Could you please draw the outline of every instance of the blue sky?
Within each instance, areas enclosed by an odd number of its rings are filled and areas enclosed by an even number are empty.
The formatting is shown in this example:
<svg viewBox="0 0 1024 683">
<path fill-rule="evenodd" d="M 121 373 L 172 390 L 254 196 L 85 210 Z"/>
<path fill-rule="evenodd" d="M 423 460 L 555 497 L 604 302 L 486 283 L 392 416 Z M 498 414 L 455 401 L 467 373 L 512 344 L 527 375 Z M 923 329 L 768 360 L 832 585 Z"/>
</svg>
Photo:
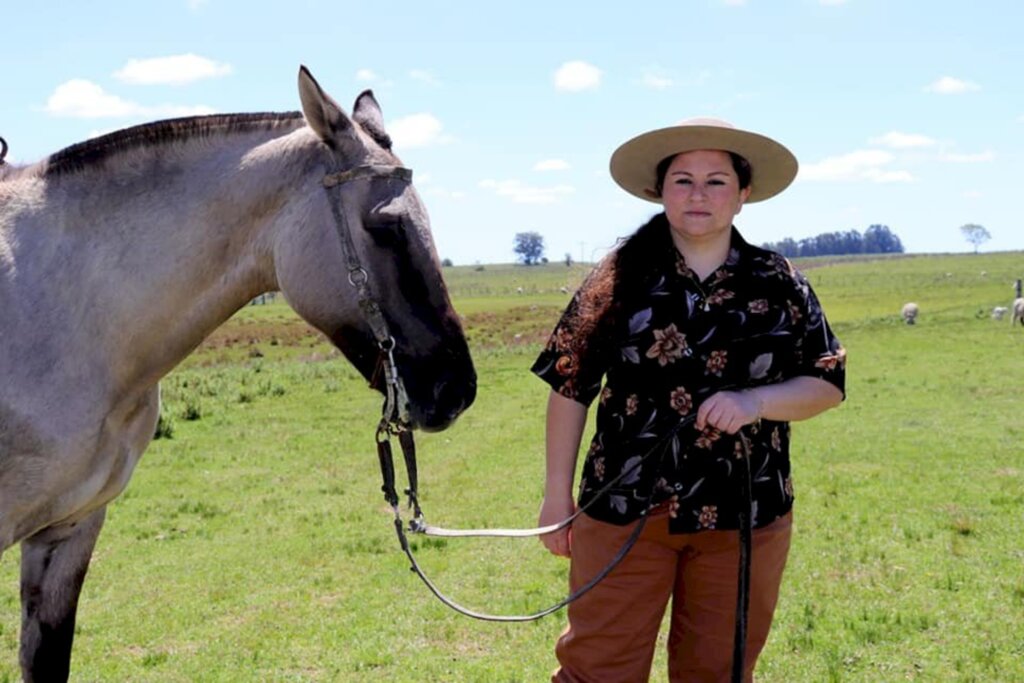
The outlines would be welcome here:
<svg viewBox="0 0 1024 683">
<path fill-rule="evenodd" d="M 993 235 L 980 250 L 1024 250 L 1016 173 L 1024 166 L 1024 6 L 1012 1 L 784 0 L 678 0 L 673 3 L 386 1 L 381 2 L 166 0 L 147 2 L 4 2 L 0 133 L 10 144 L 9 162 L 30 163 L 90 136 L 154 119 L 195 113 L 298 110 L 296 71 L 303 63 L 346 109 L 364 88 L 374 89 L 402 160 L 416 171 L 415 181 L 427 205 L 440 255 L 458 264 L 510 262 L 515 233 L 534 230 L 544 237 L 548 258 L 594 260 L 658 209 L 619 190 L 606 173 L 609 155 L 620 143 L 638 133 L 695 116 L 714 116 L 771 136 L 791 147 L 802 165 L 798 179 L 783 196 L 746 207 L 736 222 L 749 240 L 758 243 L 886 224 L 912 253 L 972 251 L 960 232 L 962 223 L 980 223 Z"/>
</svg>

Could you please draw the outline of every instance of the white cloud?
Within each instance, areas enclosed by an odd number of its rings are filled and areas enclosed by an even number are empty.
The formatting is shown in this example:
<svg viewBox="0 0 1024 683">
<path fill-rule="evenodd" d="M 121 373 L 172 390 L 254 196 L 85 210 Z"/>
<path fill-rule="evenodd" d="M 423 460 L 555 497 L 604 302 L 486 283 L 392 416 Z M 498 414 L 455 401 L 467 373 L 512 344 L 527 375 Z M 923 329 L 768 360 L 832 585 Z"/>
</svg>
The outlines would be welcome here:
<svg viewBox="0 0 1024 683">
<path fill-rule="evenodd" d="M 878 183 L 911 182 L 915 180 L 913 176 L 910 172 L 904 170 L 894 171 L 890 171 L 874 168 L 864 169 L 862 177 L 866 180 Z"/>
<path fill-rule="evenodd" d="M 108 93 L 100 86 L 87 80 L 73 79 L 58 86 L 48 98 L 44 111 L 54 116 L 76 118 L 171 117 L 210 114 L 216 111 L 204 105 L 194 106 L 170 105 L 144 106 Z"/>
<path fill-rule="evenodd" d="M 571 167 L 567 162 L 561 159 L 549 159 L 538 162 L 533 168 L 534 171 L 556 171 L 567 170 Z"/>
<path fill-rule="evenodd" d="M 359 69 L 356 73 L 356 80 L 363 82 L 368 82 L 377 80 L 378 77 L 376 73 L 370 69 L 362 68 L 364 69 Z"/>
<path fill-rule="evenodd" d="M 443 123 L 430 113 L 419 113 L 397 119 L 387 124 L 387 130 L 396 148 L 403 149 L 431 146 L 446 144 L 452 141 L 452 137 L 443 132 Z"/>
<path fill-rule="evenodd" d="M 601 83 L 602 71 L 596 67 L 584 61 L 569 61 L 560 66 L 554 75 L 555 87 L 560 90 L 575 92 L 591 89 L 596 89 Z"/>
<path fill-rule="evenodd" d="M 209 78 L 214 78 L 229 75 L 233 72 L 232 66 L 189 53 L 181 55 L 147 59 L 130 59 L 125 66 L 113 74 L 116 79 L 132 85 L 152 85 L 157 84 L 182 85 Z"/>
<path fill-rule="evenodd" d="M 983 192 L 976 190 L 968 190 L 963 193 L 963 197 L 967 199 L 974 200 L 981 199 L 983 196 Z"/>
<path fill-rule="evenodd" d="M 940 156 L 940 160 L 955 163 L 980 163 L 993 161 L 995 158 L 995 153 L 990 150 L 983 152 L 970 154 L 958 153 L 944 153 Z"/>
<path fill-rule="evenodd" d="M 914 181 L 913 177 L 909 172 L 901 170 L 889 170 L 885 167 L 894 160 L 894 156 L 889 152 L 878 150 L 858 150 L 841 156 L 827 158 L 818 163 L 806 165 L 800 169 L 799 176 L 801 180 L 830 182 L 839 181 L 868 181 L 881 183 Z"/>
<path fill-rule="evenodd" d="M 883 145 L 892 148 L 900 149 L 929 147 L 936 144 L 935 140 L 924 135 L 891 131 L 881 136 L 870 139 L 870 144 Z"/>
<path fill-rule="evenodd" d="M 187 0 L 186 4 L 191 11 L 196 11 L 204 5 L 207 4 L 207 0 Z"/>
<path fill-rule="evenodd" d="M 925 87 L 926 91 L 938 94 L 949 95 L 963 94 L 972 91 L 980 90 L 980 86 L 974 83 L 951 77 L 945 76 L 932 83 Z"/>
<path fill-rule="evenodd" d="M 414 69 L 408 73 L 412 79 L 429 85 L 436 86 L 441 85 L 440 81 L 431 73 L 428 71 L 420 69 Z"/>
<path fill-rule="evenodd" d="M 673 85 L 673 79 L 651 72 L 649 72 L 644 74 L 641 80 L 642 85 L 653 89 L 662 90 L 669 88 Z"/>
<path fill-rule="evenodd" d="M 520 180 L 509 180 L 497 181 L 489 179 L 480 182 L 479 187 L 493 191 L 499 196 L 508 198 L 517 203 L 538 204 L 549 204 L 557 202 L 559 199 L 575 192 L 575 188 L 567 185 L 558 185 L 550 187 L 537 187 L 525 185 Z"/>
<path fill-rule="evenodd" d="M 73 79 L 57 86 L 48 99 L 44 110 L 55 116 L 82 118 L 94 118 L 131 116 L 138 113 L 139 105 L 133 103 L 107 93 L 98 85 L 84 79 Z"/>
</svg>

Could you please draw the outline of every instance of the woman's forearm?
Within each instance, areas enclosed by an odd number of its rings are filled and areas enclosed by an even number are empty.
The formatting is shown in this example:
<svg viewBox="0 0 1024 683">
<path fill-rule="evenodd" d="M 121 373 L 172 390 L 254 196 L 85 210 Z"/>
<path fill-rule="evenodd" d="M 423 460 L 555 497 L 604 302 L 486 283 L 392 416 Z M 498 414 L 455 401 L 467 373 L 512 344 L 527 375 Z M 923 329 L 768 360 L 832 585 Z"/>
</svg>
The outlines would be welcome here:
<svg viewBox="0 0 1024 683">
<path fill-rule="evenodd" d="M 552 391 L 548 400 L 546 424 L 546 466 L 545 495 L 567 495 L 571 497 L 577 457 L 587 417 L 587 408 L 583 405 Z"/>
<path fill-rule="evenodd" d="M 758 418 L 776 421 L 798 421 L 813 417 L 840 404 L 843 397 L 841 391 L 831 383 L 816 377 L 800 376 L 775 384 L 760 386 L 742 392 L 753 397 L 758 405 Z"/>
</svg>

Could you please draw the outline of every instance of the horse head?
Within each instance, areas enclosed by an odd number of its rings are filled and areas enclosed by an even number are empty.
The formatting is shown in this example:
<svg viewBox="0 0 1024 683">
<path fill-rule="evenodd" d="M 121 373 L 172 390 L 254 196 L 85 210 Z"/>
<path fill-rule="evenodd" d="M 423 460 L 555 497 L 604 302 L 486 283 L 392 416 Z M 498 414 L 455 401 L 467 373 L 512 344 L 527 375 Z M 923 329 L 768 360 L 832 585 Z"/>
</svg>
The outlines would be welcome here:
<svg viewBox="0 0 1024 683">
<path fill-rule="evenodd" d="M 409 426 L 433 431 L 446 428 L 475 398 L 476 376 L 462 328 L 443 281 L 425 207 L 411 183 L 411 174 L 393 153 L 378 104 L 369 90 L 356 99 L 351 118 L 323 90 L 304 66 L 299 72 L 299 92 L 307 127 L 297 132 L 305 155 L 304 200 L 291 211 L 293 227 L 274 249 L 275 268 L 280 289 L 298 313 L 328 336 L 373 387 L 383 392 L 386 386 L 380 362 L 391 353 L 401 386 L 399 412 Z"/>
</svg>

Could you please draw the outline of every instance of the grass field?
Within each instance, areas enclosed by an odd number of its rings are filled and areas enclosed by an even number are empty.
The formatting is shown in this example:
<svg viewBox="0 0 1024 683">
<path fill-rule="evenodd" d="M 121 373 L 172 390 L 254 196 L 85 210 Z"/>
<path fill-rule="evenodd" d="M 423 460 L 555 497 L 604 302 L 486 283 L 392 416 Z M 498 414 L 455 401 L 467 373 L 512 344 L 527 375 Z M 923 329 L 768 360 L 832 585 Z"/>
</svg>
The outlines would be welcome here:
<svg viewBox="0 0 1024 683">
<path fill-rule="evenodd" d="M 72 668 L 74 681 L 543 681 L 555 665 L 551 645 L 564 624 L 562 612 L 532 624 L 506 625 L 476 622 L 446 610 L 408 570 L 380 494 L 373 433 L 381 402 L 334 351 L 280 302 L 243 309 L 164 382 L 164 436 L 152 444 L 126 492 L 111 505 L 82 597 Z M 775 627 L 757 671 L 762 682 L 879 681 L 1024 681 L 1024 468 L 1021 388 L 1024 384 L 1024 329 L 990 319 L 988 311 L 1011 300 L 1013 279 L 1024 276 L 1024 253 L 809 263 L 807 272 L 849 354 L 848 399 L 838 410 L 794 427 L 795 535 Z M 479 374 L 479 399 L 451 430 L 419 437 L 422 501 L 430 521 L 448 526 L 533 526 L 542 494 L 544 386 L 527 369 L 584 269 L 550 265 L 532 268 L 494 266 L 445 269 L 456 306 L 464 316 Z M 420 561 L 441 587 L 472 607 L 498 612 L 534 611 L 563 596 L 567 565 L 530 540 L 416 541 Z M 18 593 L 16 547 L 0 562 L 0 682 L 17 681 Z M 922 308 L 917 326 L 904 326 L 897 313 L 911 299 Z M 660 648 L 652 681 L 666 680 Z"/>
</svg>

